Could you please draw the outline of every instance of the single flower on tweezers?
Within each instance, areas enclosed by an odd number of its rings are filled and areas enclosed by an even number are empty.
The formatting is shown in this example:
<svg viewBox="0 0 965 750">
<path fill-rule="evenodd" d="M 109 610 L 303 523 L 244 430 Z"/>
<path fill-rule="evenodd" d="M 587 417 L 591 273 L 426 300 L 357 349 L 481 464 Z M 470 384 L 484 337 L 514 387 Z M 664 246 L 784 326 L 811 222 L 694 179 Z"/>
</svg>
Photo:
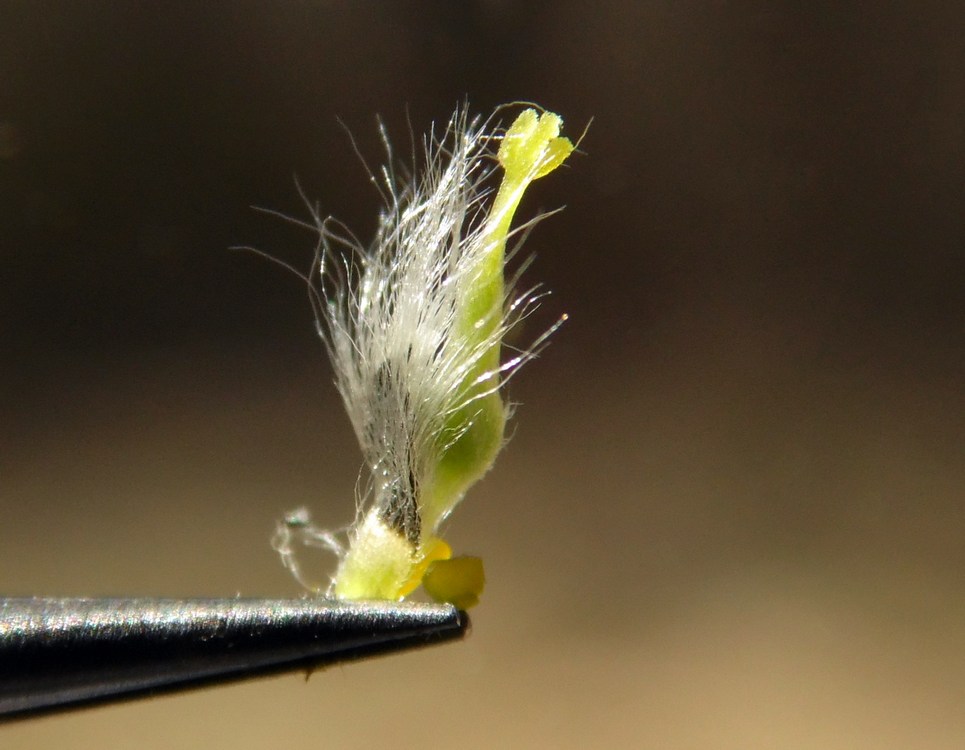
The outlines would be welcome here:
<svg viewBox="0 0 965 750">
<path fill-rule="evenodd" d="M 426 159 L 422 175 L 400 185 L 390 165 L 382 170 L 387 200 L 375 242 L 367 250 L 319 220 L 321 241 L 317 267 L 317 325 L 334 367 L 337 384 L 370 474 L 345 544 L 334 534 L 311 528 L 306 515 L 294 514 L 281 526 L 275 543 L 289 567 L 298 574 L 290 544 L 293 533 L 333 549 L 340 559 L 330 592 L 342 599 L 401 599 L 423 584 L 429 595 L 464 608 L 475 604 L 485 581 L 479 558 L 453 558 L 449 545 L 438 536 L 440 526 L 467 491 L 492 465 L 502 445 L 509 410 L 499 390 L 509 377 L 536 353 L 547 333 L 525 350 L 502 359 L 501 341 L 508 330 L 535 307 L 536 290 L 518 293 L 506 281 L 504 272 L 513 217 L 528 184 L 556 169 L 573 151 L 573 143 L 559 135 L 562 123 L 556 114 L 525 109 L 505 131 L 456 112 L 441 139 L 431 134 L 425 145 Z M 488 185 L 497 169 L 503 172 L 495 197 Z M 335 251 L 338 245 L 349 249 L 348 255 Z"/>
</svg>

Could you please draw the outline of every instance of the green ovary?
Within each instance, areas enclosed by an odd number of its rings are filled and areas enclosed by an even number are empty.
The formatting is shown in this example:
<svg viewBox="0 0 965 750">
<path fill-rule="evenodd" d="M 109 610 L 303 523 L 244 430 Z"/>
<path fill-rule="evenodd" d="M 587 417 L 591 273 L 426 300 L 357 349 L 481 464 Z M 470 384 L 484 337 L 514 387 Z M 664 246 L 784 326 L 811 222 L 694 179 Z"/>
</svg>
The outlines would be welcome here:
<svg viewBox="0 0 965 750">
<path fill-rule="evenodd" d="M 514 214 L 526 189 L 532 181 L 553 171 L 573 150 L 572 142 L 559 136 L 562 120 L 553 113 L 538 114 L 534 109 L 527 109 L 519 115 L 504 135 L 498 154 L 504 177 L 489 215 L 483 238 L 488 246 L 477 273 L 467 274 L 473 283 L 461 291 L 462 307 L 457 313 L 455 332 L 468 349 L 482 345 L 504 324 L 504 271 L 506 243 Z M 498 338 L 463 379 L 463 388 L 469 402 L 449 419 L 443 436 L 462 433 L 456 441 L 443 452 L 435 471 L 435 481 L 422 498 L 424 527 L 431 530 L 458 503 L 465 491 L 491 467 L 503 443 L 506 420 L 506 408 L 496 388 L 499 378 L 500 344 Z"/>
</svg>

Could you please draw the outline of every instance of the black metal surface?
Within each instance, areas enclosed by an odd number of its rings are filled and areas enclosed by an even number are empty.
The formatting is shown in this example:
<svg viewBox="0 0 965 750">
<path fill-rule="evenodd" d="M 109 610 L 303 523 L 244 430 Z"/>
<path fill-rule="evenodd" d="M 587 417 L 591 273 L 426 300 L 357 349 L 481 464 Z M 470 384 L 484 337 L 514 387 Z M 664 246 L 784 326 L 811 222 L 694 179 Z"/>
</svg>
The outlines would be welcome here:
<svg viewBox="0 0 965 750">
<path fill-rule="evenodd" d="M 18 717 L 63 708 L 234 680 L 261 674 L 311 668 L 385 652 L 401 650 L 463 637 L 468 625 L 467 615 L 448 605 L 337 602 L 323 599 L 285 600 L 243 599 L 78 599 L 0 598 L 0 718 Z"/>
</svg>

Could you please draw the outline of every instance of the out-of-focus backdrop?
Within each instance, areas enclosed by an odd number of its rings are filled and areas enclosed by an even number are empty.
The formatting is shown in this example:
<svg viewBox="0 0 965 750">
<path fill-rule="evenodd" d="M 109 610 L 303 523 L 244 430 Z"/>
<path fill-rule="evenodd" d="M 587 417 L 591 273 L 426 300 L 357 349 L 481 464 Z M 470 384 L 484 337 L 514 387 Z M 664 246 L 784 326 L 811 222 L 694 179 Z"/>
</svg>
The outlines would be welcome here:
<svg viewBox="0 0 965 750">
<path fill-rule="evenodd" d="M 380 206 L 344 130 L 372 164 L 381 160 L 376 114 L 407 154 L 410 127 L 419 134 L 466 99 L 482 114 L 507 101 L 532 100 L 562 114 L 585 152 L 529 193 L 521 215 L 567 205 L 528 239 L 537 260 L 527 274 L 555 291 L 527 335 L 566 311 L 571 316 L 546 353 L 511 384 L 518 416 L 511 445 L 451 521 L 453 546 L 485 556 L 489 586 L 467 642 L 301 677 L 290 676 L 0 727 L 2 748 L 546 747 L 773 748 L 962 748 L 965 734 L 965 11 L 955 3 L 547 2 L 6 2 L 0 3 L 0 591 L 6 594 L 298 595 L 267 543 L 277 518 L 302 504 L 331 526 L 349 521 L 360 460 L 298 279 L 260 257 L 227 248 L 250 244 L 306 270 L 315 238 L 250 206 L 307 217 L 295 186 L 367 239 Z"/>
</svg>

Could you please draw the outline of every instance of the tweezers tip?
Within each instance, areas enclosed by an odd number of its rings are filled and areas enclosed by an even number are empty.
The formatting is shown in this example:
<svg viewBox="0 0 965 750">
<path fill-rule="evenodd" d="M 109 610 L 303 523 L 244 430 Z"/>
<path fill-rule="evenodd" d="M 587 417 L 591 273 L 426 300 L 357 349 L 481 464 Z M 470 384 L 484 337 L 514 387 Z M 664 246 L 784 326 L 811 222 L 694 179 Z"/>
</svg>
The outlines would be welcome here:
<svg viewBox="0 0 965 750">
<path fill-rule="evenodd" d="M 10 718 L 84 705 L 292 671 L 316 671 L 330 665 L 464 638 L 470 627 L 469 615 L 450 605 L 380 602 L 345 602 L 328 599 L 4 599 L 0 598 L 0 717 Z"/>
</svg>

